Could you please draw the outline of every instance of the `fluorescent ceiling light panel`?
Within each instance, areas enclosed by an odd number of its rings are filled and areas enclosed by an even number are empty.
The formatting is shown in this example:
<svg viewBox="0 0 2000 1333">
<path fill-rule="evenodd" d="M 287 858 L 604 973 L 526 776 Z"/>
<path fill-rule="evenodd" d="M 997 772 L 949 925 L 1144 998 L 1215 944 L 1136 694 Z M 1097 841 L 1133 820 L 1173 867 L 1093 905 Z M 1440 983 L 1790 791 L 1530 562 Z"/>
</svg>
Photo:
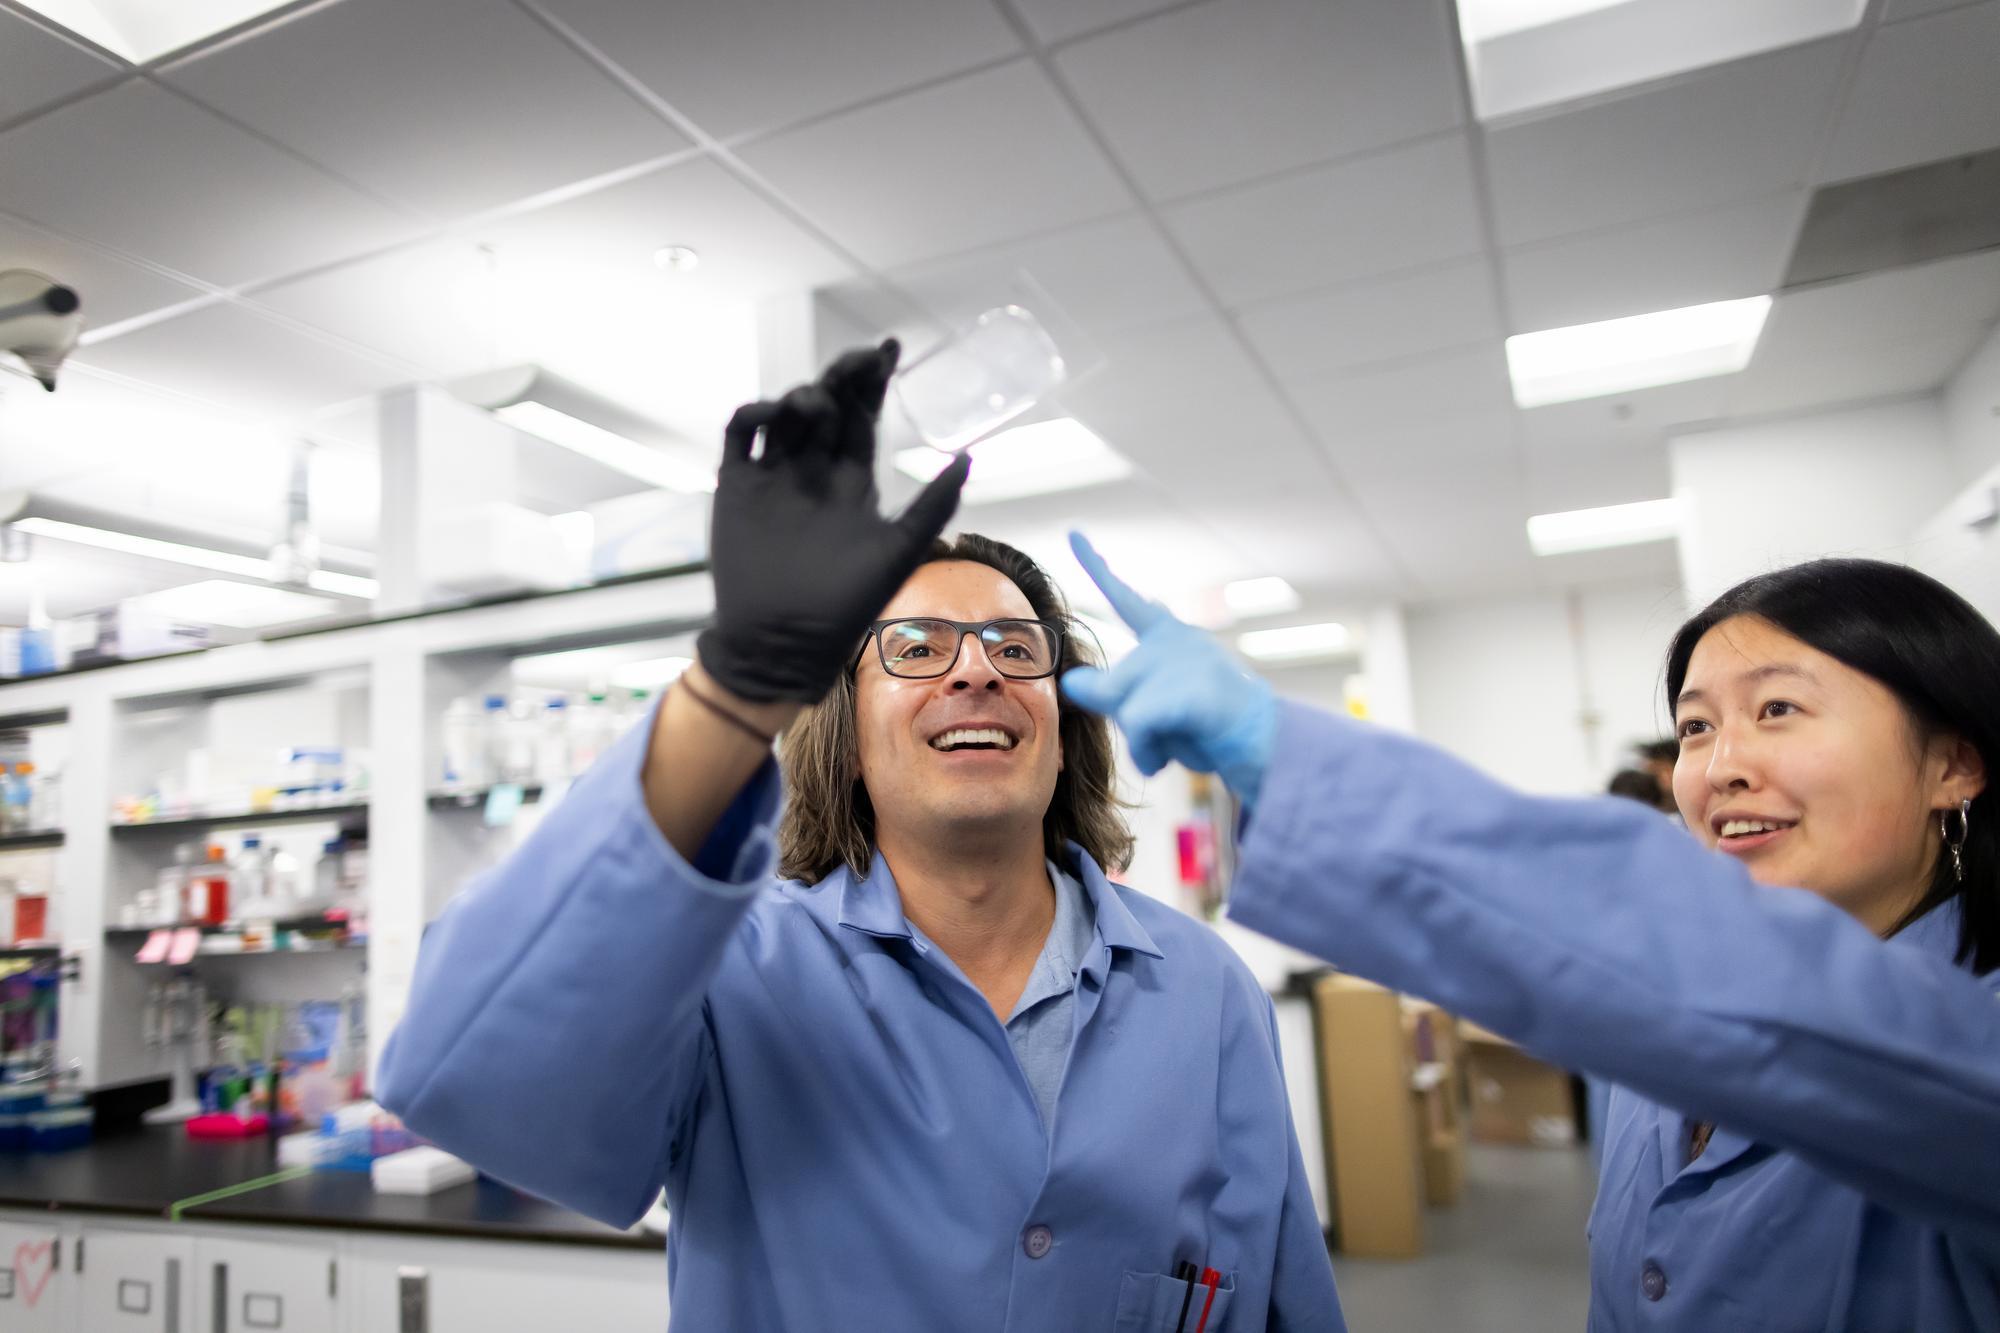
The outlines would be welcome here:
<svg viewBox="0 0 2000 1333">
<path fill-rule="evenodd" d="M 237 629 L 254 629 L 323 617 L 340 609 L 339 601 L 261 584 L 212 579 L 146 594 L 132 600 L 156 613 L 172 619 Z"/>
<path fill-rule="evenodd" d="M 1269 662 L 1301 661 L 1339 655 L 1352 647 L 1352 636 L 1345 626 L 1333 621 L 1243 633 L 1237 638 L 1238 647 L 1246 655 L 1258 661 Z"/>
<path fill-rule="evenodd" d="M 1628 0 L 1457 0 L 1462 39 L 1469 44 L 1484 42 L 1622 4 Z"/>
<path fill-rule="evenodd" d="M 1759 296 L 1512 336 L 1506 339 L 1506 355 L 1516 404 L 1527 408 L 1621 393 L 1741 371 L 1749 362 L 1771 306 L 1770 296 Z"/>
<path fill-rule="evenodd" d="M 272 568 L 268 560 L 40 517 L 18 519 L 12 526 L 23 533 L 125 554 L 216 571 L 270 583 Z M 371 600 L 378 594 L 377 580 L 323 570 L 311 573 L 307 584 L 320 591 Z"/>
<path fill-rule="evenodd" d="M 1867 0 L 1457 0 L 1461 38 L 1465 47 L 1475 110 L 1481 120 L 1490 121 L 1700 70 L 1852 30 L 1861 19 Z"/>
<path fill-rule="evenodd" d="M 1276 575 L 1229 582 L 1221 589 L 1224 603 L 1232 614 L 1240 618 L 1282 614 L 1297 610 L 1302 603 L 1301 597 L 1289 583 Z"/>
<path fill-rule="evenodd" d="M 15 521 L 16 529 L 34 535 L 142 557 L 208 569 L 252 579 L 269 580 L 270 566 L 267 560 L 38 517 L 29 517 Z"/>
<path fill-rule="evenodd" d="M 1680 530 L 1681 509 L 1678 500 L 1666 499 L 1532 516 L 1527 521 L 1528 542 L 1536 555 L 1546 556 L 1643 543 L 1676 537 Z"/>
<path fill-rule="evenodd" d="M 1079 488 L 1122 478 L 1133 471 L 1130 462 L 1074 418 L 1062 418 L 1005 430 L 969 446 L 974 463 L 963 495 L 964 503 L 977 504 Z M 922 482 L 939 475 L 950 462 L 950 456 L 922 445 L 898 451 L 894 459 L 897 470 Z"/>
<path fill-rule="evenodd" d="M 25 7 L 73 33 L 135 63 L 143 63 L 248 21 L 281 6 L 281 0 L 110 0 L 21 0 Z"/>
<path fill-rule="evenodd" d="M 713 492 L 716 487 L 716 475 L 545 404 L 530 400 L 494 409 L 494 416 L 513 427 L 657 487 L 685 493 Z"/>
</svg>

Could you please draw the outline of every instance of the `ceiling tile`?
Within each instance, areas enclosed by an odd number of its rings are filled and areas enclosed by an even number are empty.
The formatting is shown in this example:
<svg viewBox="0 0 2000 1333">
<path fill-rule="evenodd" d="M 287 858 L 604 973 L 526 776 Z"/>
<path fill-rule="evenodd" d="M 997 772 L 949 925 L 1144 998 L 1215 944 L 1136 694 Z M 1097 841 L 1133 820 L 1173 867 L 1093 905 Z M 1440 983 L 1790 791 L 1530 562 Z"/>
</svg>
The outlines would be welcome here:
<svg viewBox="0 0 2000 1333">
<path fill-rule="evenodd" d="M 1056 43 L 1170 7 L 1185 0 L 1015 0 L 1015 6 L 1041 43 Z"/>
<path fill-rule="evenodd" d="M 1078 413 L 1164 404 L 1169 412 L 1195 401 L 1227 402 L 1264 386 L 1255 364 L 1222 320 L 1210 314 L 1122 331 L 1105 337 L 1098 345 L 1104 362 L 1095 375 L 1062 390 L 1063 402 Z"/>
<path fill-rule="evenodd" d="M 1558 512 L 1665 498 L 1671 494 L 1667 446 L 1663 438 L 1644 448 L 1607 451 L 1595 448 L 1529 448 L 1524 480 L 1526 507 L 1530 514 Z"/>
<path fill-rule="evenodd" d="M 1502 256 L 1512 333 L 1531 332 L 1771 292 L 1779 285 L 1809 197 L 1805 190 L 1789 190 L 1724 206 L 1510 249 Z"/>
<path fill-rule="evenodd" d="M 1735 385 L 1736 376 L 1718 376 L 1580 401 L 1538 407 L 1519 412 L 1522 437 L 1531 449 L 1566 450 L 1593 450 L 1603 453 L 1628 453 L 1657 444 L 1671 428 L 1712 420 L 1723 414 Z"/>
<path fill-rule="evenodd" d="M 368 189 L 439 216 L 457 216 L 503 204 L 632 163 L 688 148 L 689 141 L 543 26 L 514 6 L 483 0 L 345 0 L 169 69 L 166 78 L 224 113 Z"/>
<path fill-rule="evenodd" d="M 0 134 L 0 179 L 6 179 L 9 210 L 56 230 L 131 253 L 217 285 L 229 286 L 278 275 L 384 246 L 411 234 L 418 225 L 157 85 L 135 80 Z"/>
<path fill-rule="evenodd" d="M 1238 319 L 1251 342 L 1281 380 L 1317 379 L 1353 367 L 1471 344 L 1497 342 L 1501 332 L 1491 270 L 1484 260 L 1469 260 L 1387 280 L 1362 283 L 1259 304 L 1241 312 Z"/>
<path fill-rule="evenodd" d="M 838 4 L 800 4 L 785 0 L 737 0 L 727 5 L 634 3 L 630 0 L 538 0 L 541 5 L 711 135 L 723 138 L 788 125 L 1021 52 L 1019 41 L 987 0 L 851 0 Z"/>
<path fill-rule="evenodd" d="M 1185 203 L 1168 211 L 1168 223 L 1225 302 L 1237 305 L 1472 255 L 1483 249 L 1468 151 L 1463 136 L 1454 136 L 1370 156 Z"/>
<path fill-rule="evenodd" d="M 339 337 L 371 348 L 445 379 L 491 368 L 503 358 L 489 304 L 498 297 L 487 289 L 495 283 L 490 258 L 468 240 L 453 239 L 418 245 L 335 268 L 258 292 L 255 303 Z"/>
<path fill-rule="evenodd" d="M 1184 9 L 1077 43 L 1057 53 L 1058 66 L 1115 151 L 1154 199 L 1165 199 L 1436 133 L 1461 122 L 1451 32 L 1443 0 L 1237 0 Z"/>
<path fill-rule="evenodd" d="M 1729 386 L 1728 406 L 1733 413 L 1796 411 L 1934 388 L 1958 368 L 2000 315 L 2000 252 L 1986 252 L 1782 293 L 1775 303 L 1750 364 Z"/>
<path fill-rule="evenodd" d="M 1772 347 L 1866 346 L 1924 337 L 1934 332 L 1989 323 L 2000 313 L 2000 250 L 1978 253 L 1780 293 L 1768 318 L 1751 368 Z"/>
<path fill-rule="evenodd" d="M 0 252 L 6 267 L 32 269 L 76 290 L 81 299 L 87 329 L 101 328 L 149 311 L 164 308 L 202 295 L 201 290 L 52 233 L 0 215 Z"/>
<path fill-rule="evenodd" d="M 1739 376 L 1730 396 L 1731 412 L 1745 414 L 1801 411 L 1935 389 L 1956 371 L 1987 330 L 1970 326 L 1876 346 L 1848 344 L 1803 351 L 1782 343 L 1760 353 L 1750 369 Z"/>
<path fill-rule="evenodd" d="M 1876 30 L 1870 37 L 1826 159 L 1824 175 L 1829 181 L 1863 176 L 2000 146 L 2000 92 L 1996 92 L 1996 71 L 2000 71 L 2000 5 L 1990 2 Z"/>
<path fill-rule="evenodd" d="M 1133 202 L 1034 66 L 1018 62 L 757 142 L 741 151 L 744 160 L 842 244 L 876 267 L 891 268 L 1122 212 Z"/>
<path fill-rule="evenodd" d="M 1058 323 L 1073 321 L 1093 334 L 1113 334 L 1194 315 L 1206 309 L 1206 301 L 1177 258 L 1149 221 L 1132 214 L 959 256 L 893 270 L 885 276 L 947 325 L 960 325 L 997 304 L 1017 300 L 1023 276 L 1059 307 Z"/>
<path fill-rule="evenodd" d="M 1479 469 L 1513 466 L 1518 454 L 1512 408 L 1457 412 L 1416 421 L 1383 421 L 1370 425 L 1351 418 L 1316 420 L 1322 446 L 1342 476 L 1352 484 L 1454 473 L 1465 467 Z"/>
<path fill-rule="evenodd" d="M 467 234 L 493 247 L 504 265 L 522 263 L 547 272 L 572 272 L 588 280 L 661 280 L 653 255 L 664 245 L 685 245 L 699 252 L 698 268 L 670 276 L 670 290 L 690 300 L 751 300 L 777 292 L 804 291 L 851 275 L 851 267 L 821 240 L 711 159 L 683 163 L 548 207 L 479 224 Z"/>
<path fill-rule="evenodd" d="M 1496 224 L 1502 245 L 1513 246 L 1803 186 L 1821 128 L 1833 104 L 1845 39 L 1797 47 L 1580 109 L 1493 129 L 1487 137 L 1487 154 Z"/>
<path fill-rule="evenodd" d="M 123 67 L 86 50 L 5 9 L 0 9 L 0 124 L 19 117 L 49 103 L 117 75 Z"/>
<path fill-rule="evenodd" d="M 235 305 L 211 306 L 96 345 L 77 356 L 86 365 L 257 416 L 284 419 L 301 418 L 323 407 L 410 381 L 412 369 L 343 349 Z"/>
<path fill-rule="evenodd" d="M 1419 357 L 1390 366 L 1374 367 L 1344 376 L 1291 385 L 1291 392 L 1323 442 L 1394 432 L 1424 423 L 1463 417 L 1486 418 L 1513 411 L 1511 391 L 1501 350 L 1497 344 Z"/>
</svg>

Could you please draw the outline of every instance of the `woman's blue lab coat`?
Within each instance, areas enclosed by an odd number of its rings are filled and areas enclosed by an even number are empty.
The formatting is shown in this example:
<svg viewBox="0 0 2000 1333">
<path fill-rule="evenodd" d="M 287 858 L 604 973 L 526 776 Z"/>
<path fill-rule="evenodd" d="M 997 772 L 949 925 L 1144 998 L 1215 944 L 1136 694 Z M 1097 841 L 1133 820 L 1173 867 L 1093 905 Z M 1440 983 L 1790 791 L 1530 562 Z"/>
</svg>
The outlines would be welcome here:
<svg viewBox="0 0 2000 1333">
<path fill-rule="evenodd" d="M 1187 1287 L 1170 1276 L 1181 1259 L 1222 1272 L 1207 1330 L 1342 1330 L 1331 1269 L 1289 1118 L 1270 1001 L 1243 965 L 1204 925 L 1110 883 L 1080 850 L 1075 868 L 1094 909 L 1094 937 L 1075 984 L 1071 1052 L 1048 1128 L 999 1020 L 955 965 L 909 924 L 883 862 L 864 880 L 840 871 L 816 889 L 771 879 L 776 770 L 767 764 L 691 866 L 666 843 L 643 805 L 639 776 L 648 726 L 639 727 L 576 784 L 515 857 L 461 895 L 425 938 L 407 1012 L 382 1057 L 378 1095 L 417 1131 L 499 1178 L 613 1224 L 630 1224 L 666 1186 L 674 1327 L 710 1333 L 1124 1330 L 1172 1333 Z"/>
<path fill-rule="evenodd" d="M 1816 894 L 1755 885 L 1742 867 L 1629 801 L 1537 799 L 1512 792 L 1429 746 L 1289 704 L 1244 844 L 1230 917 L 1370 979 L 1435 1000 L 1558 1063 L 1615 1081 L 1598 1200 L 1590 1219 L 1593 1331 L 1678 1330 L 1693 1333 L 2000 1330 L 2000 976 L 1955 967 L 1956 910 L 1941 909 L 1886 943 Z M 1718 1126 L 1703 1156 L 1687 1164 L 1689 1130 L 1701 1119 Z"/>
</svg>

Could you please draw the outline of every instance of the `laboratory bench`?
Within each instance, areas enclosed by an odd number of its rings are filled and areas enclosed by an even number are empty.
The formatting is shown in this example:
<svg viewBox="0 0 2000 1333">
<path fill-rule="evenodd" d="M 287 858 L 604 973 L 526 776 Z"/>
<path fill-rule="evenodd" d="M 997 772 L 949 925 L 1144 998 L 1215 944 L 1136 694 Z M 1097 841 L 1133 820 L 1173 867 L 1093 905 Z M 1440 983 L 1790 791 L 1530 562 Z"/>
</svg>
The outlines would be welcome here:
<svg viewBox="0 0 2000 1333">
<path fill-rule="evenodd" d="M 137 1127 L 107 1134 L 89 1146 L 50 1154 L 0 1154 L 0 1327 L 11 1333 L 92 1333 L 277 1330 L 281 1333 L 498 1333 L 565 1327 L 658 1332 L 667 1322 L 666 1274 L 660 1235 L 615 1229 L 484 1179 L 425 1196 L 378 1195 L 362 1172 L 284 1173 L 271 1140 L 195 1141 L 175 1127 Z"/>
</svg>

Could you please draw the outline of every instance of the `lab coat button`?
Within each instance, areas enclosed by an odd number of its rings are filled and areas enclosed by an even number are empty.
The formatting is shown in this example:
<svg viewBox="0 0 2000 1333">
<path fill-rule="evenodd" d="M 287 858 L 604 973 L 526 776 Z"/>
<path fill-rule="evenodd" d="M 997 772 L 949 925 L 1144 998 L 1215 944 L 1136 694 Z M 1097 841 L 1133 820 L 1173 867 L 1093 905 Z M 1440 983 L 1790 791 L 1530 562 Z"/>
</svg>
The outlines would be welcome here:
<svg viewBox="0 0 2000 1333">
<path fill-rule="evenodd" d="M 1648 1300 L 1656 1302 L 1662 1299 L 1666 1293 L 1668 1286 L 1666 1274 L 1656 1263 L 1648 1261 L 1643 1270 L 1641 1285 L 1644 1294 Z"/>
<path fill-rule="evenodd" d="M 1047 1226 L 1038 1224 L 1029 1228 L 1023 1235 L 1023 1249 L 1030 1259 L 1039 1259 L 1046 1256 L 1053 1244 L 1053 1233 Z"/>
</svg>

